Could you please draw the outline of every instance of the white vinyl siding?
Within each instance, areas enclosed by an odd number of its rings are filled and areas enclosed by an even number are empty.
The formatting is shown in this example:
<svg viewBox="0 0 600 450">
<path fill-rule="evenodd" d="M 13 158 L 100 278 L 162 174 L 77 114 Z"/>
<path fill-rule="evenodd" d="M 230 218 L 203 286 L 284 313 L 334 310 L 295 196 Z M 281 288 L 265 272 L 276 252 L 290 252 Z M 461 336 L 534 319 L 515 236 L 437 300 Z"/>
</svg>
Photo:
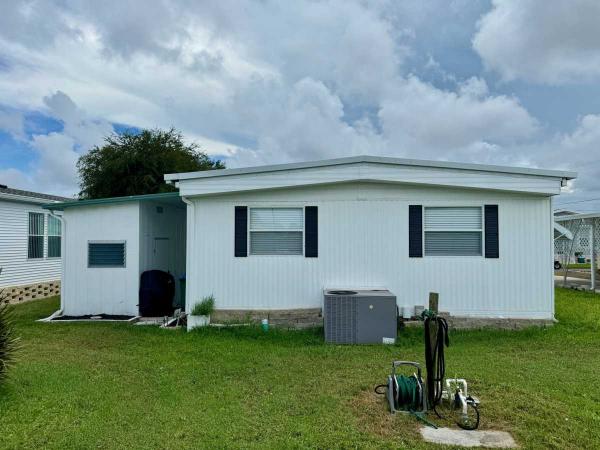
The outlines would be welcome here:
<svg viewBox="0 0 600 450">
<path fill-rule="evenodd" d="M 549 198 L 527 195 L 470 189 L 459 190 L 422 185 L 395 185 L 387 183 L 341 183 L 334 185 L 260 191 L 191 199 L 195 206 L 188 216 L 195 222 L 188 229 L 192 252 L 188 252 L 187 288 L 189 299 L 214 294 L 219 309 L 273 310 L 311 308 L 323 308 L 323 288 L 385 288 L 396 294 L 399 307 L 426 304 L 429 292 L 439 292 L 442 310 L 457 316 L 552 319 L 553 272 L 550 264 L 533 264 L 525 255 L 534 255 L 541 261 L 552 261 L 552 206 Z M 430 206 L 478 206 L 497 203 L 499 210 L 499 227 L 502 233 L 499 260 L 480 257 L 435 257 L 409 258 L 408 211 L 411 204 Z M 301 204 L 319 206 L 319 257 L 310 259 L 301 257 L 249 257 L 244 259 L 234 258 L 234 207 L 288 206 Z"/>
<path fill-rule="evenodd" d="M 61 271 L 61 258 L 38 258 L 32 259 L 28 258 L 29 234 L 29 212 L 45 213 L 40 206 L 26 202 L 8 201 L 0 199 L 0 267 L 2 271 L 0 275 L 0 289 L 7 287 L 18 286 L 59 280 Z"/>
<path fill-rule="evenodd" d="M 28 216 L 28 259 L 39 259 L 44 257 L 44 228 L 45 215 L 42 213 L 36 213 L 30 212 Z"/>
<path fill-rule="evenodd" d="M 61 257 L 61 245 L 62 225 L 59 219 L 53 216 L 48 216 L 48 236 L 47 240 L 48 256 L 50 258 Z"/>
<path fill-rule="evenodd" d="M 482 207 L 425 207 L 424 228 L 425 256 L 482 256 L 483 229 Z"/>
<path fill-rule="evenodd" d="M 304 217 L 302 208 L 251 208 L 249 220 L 250 250 L 250 255 L 303 255 L 303 239 Z"/>
</svg>

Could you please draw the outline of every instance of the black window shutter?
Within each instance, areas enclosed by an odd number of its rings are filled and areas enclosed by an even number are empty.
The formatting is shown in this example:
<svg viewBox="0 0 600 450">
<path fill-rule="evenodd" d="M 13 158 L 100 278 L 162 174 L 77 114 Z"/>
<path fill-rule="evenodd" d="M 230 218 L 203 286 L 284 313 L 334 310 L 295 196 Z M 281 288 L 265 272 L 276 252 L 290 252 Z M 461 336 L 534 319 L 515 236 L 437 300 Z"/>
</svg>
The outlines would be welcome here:
<svg viewBox="0 0 600 450">
<path fill-rule="evenodd" d="M 234 257 L 247 257 L 247 214 L 248 214 L 246 206 L 235 206 L 235 235 L 234 242 L 235 240 Z"/>
<path fill-rule="evenodd" d="M 422 230 L 423 226 L 423 214 L 422 205 L 409 205 L 409 257 L 423 257 L 423 234 Z"/>
<path fill-rule="evenodd" d="M 314 258 L 318 257 L 318 206 L 305 206 L 305 257 L 309 257 Z"/>
<path fill-rule="evenodd" d="M 485 258 L 499 258 L 499 236 L 498 213 L 498 205 L 485 205 L 484 209 L 485 213 L 484 219 L 485 243 Z"/>
</svg>

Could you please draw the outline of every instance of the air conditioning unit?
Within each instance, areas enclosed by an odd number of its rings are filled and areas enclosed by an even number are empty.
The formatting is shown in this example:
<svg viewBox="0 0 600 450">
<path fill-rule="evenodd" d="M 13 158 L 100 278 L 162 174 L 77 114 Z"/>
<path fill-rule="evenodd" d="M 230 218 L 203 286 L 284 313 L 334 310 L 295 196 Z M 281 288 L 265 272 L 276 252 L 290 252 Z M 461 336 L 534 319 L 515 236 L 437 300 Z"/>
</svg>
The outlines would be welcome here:
<svg viewBox="0 0 600 450">
<path fill-rule="evenodd" d="M 324 289 L 324 318 L 325 338 L 326 342 L 345 344 L 394 343 L 397 335 L 397 317 L 396 296 L 389 291 L 384 289 Z"/>
</svg>

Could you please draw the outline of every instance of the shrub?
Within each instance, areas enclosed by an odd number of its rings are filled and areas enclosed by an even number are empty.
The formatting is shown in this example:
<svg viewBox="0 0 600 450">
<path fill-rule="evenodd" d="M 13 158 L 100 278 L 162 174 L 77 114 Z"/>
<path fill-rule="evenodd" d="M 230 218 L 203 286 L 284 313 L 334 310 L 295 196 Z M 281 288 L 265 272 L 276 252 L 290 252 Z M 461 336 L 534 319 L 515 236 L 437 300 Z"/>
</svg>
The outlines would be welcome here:
<svg viewBox="0 0 600 450">
<path fill-rule="evenodd" d="M 215 300 L 213 295 L 209 295 L 211 296 L 204 297 L 201 302 L 195 304 L 191 312 L 191 315 L 199 315 L 208 316 L 213 312 L 214 308 L 214 304 Z"/>
<path fill-rule="evenodd" d="M 14 356 L 17 349 L 18 338 L 15 335 L 12 320 L 12 312 L 0 290 L 0 382 L 4 379 L 11 364 L 14 360 Z"/>
</svg>

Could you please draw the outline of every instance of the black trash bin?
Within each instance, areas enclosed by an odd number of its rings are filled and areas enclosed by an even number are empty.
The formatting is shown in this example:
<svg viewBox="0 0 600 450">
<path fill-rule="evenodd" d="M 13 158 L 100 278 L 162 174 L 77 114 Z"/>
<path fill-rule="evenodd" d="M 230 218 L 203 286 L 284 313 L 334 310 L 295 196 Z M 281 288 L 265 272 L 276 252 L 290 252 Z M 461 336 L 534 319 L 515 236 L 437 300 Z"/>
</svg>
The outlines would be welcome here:
<svg viewBox="0 0 600 450">
<path fill-rule="evenodd" d="M 173 300 L 175 292 L 175 282 L 174 278 L 170 273 L 158 270 L 150 270 L 142 273 L 140 282 L 139 301 L 139 315 L 146 317 L 151 317 L 170 316 L 173 312 Z"/>
</svg>

